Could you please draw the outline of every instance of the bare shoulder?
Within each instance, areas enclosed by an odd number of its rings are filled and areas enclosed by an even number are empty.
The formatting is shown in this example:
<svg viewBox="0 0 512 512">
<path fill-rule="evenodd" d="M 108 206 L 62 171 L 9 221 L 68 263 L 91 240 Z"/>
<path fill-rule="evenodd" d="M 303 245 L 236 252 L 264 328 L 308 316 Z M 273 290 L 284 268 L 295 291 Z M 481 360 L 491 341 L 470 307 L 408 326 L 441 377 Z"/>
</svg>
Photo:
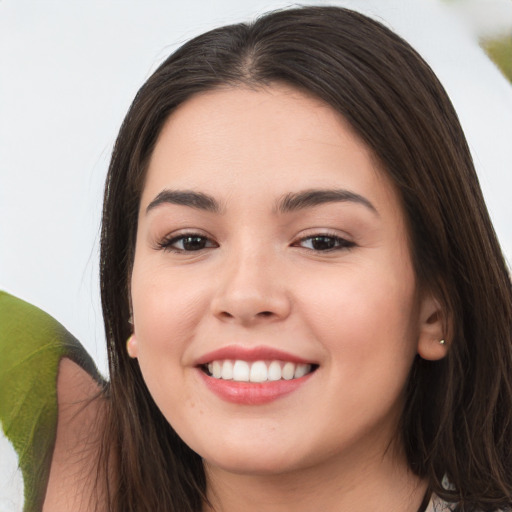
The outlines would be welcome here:
<svg viewBox="0 0 512 512">
<path fill-rule="evenodd" d="M 102 490 L 101 485 L 97 486 L 98 464 L 100 449 L 101 430 L 106 409 L 106 401 L 102 396 L 98 382 L 80 366 L 65 356 L 60 360 L 57 382 L 58 415 L 56 437 L 47 489 L 43 508 L 43 512 L 67 512 L 71 510 L 78 512 L 103 509 L 100 505 Z"/>
</svg>

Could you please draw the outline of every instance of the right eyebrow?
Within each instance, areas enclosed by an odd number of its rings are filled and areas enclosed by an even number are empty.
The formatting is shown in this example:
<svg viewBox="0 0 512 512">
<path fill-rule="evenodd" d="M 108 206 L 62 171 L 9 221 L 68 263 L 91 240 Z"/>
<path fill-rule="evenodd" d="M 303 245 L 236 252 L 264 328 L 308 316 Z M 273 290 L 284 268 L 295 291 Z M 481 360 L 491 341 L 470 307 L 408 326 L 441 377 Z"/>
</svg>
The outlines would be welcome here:
<svg viewBox="0 0 512 512">
<path fill-rule="evenodd" d="M 182 205 L 214 213 L 221 213 L 221 208 L 216 199 L 209 195 L 203 193 L 190 190 L 174 190 L 164 189 L 153 199 L 146 209 L 146 214 L 160 205 L 165 204 L 171 204 Z"/>
</svg>

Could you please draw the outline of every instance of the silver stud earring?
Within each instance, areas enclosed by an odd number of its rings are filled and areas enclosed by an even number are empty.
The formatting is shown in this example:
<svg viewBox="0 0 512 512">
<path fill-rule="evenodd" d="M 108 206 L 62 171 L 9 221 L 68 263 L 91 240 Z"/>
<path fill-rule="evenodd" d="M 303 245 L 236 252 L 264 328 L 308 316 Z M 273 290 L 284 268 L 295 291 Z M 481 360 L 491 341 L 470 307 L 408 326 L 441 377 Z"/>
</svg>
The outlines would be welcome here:
<svg viewBox="0 0 512 512">
<path fill-rule="evenodd" d="M 439 342 L 440 345 L 445 345 L 446 343 L 447 342 L 443 339 L 442 338 Z"/>
</svg>

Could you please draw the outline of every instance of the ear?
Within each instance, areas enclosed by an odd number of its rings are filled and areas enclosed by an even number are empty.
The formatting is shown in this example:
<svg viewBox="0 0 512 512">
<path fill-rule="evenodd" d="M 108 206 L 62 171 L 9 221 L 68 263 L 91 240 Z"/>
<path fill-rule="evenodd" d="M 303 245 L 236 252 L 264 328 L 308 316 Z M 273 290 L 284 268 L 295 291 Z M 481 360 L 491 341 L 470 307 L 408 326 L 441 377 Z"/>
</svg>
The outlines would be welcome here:
<svg viewBox="0 0 512 512">
<path fill-rule="evenodd" d="M 135 334 L 132 334 L 128 339 L 126 345 L 126 349 L 129 356 L 129 357 L 133 358 L 137 358 L 138 354 L 138 350 L 137 341 L 135 337 Z"/>
<path fill-rule="evenodd" d="M 446 331 L 448 327 L 445 312 L 443 311 L 439 302 L 434 296 L 429 293 L 424 295 L 420 302 L 419 331 L 417 351 L 420 356 L 424 359 L 433 361 L 442 359 L 447 355 L 449 343 L 447 339 L 448 333 Z"/>
</svg>

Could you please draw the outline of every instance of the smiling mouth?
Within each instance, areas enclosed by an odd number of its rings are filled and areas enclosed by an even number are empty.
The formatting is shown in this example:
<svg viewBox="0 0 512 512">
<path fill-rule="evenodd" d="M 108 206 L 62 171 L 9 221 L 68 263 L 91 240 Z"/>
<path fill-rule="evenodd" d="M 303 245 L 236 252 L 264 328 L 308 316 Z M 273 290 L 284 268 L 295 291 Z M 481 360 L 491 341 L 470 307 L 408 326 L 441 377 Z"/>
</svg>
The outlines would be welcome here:
<svg viewBox="0 0 512 512">
<path fill-rule="evenodd" d="M 317 369 L 319 365 L 313 364 L 295 363 L 290 361 L 270 360 L 247 361 L 243 360 L 215 360 L 200 366 L 203 372 L 214 379 L 234 381 L 235 382 L 244 382 L 259 383 L 298 379 L 311 373 Z"/>
</svg>

